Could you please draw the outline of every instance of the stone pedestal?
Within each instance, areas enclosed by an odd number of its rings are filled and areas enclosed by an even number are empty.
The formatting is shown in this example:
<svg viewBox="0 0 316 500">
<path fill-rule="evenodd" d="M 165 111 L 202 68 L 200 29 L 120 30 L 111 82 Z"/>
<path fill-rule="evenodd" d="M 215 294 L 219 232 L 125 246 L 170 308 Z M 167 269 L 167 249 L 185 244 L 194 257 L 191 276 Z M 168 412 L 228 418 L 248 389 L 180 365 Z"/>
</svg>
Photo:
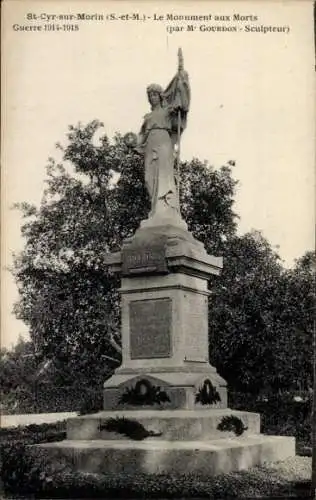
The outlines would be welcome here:
<svg viewBox="0 0 316 500">
<path fill-rule="evenodd" d="M 208 280 L 212 274 L 219 274 L 222 266 L 222 258 L 209 256 L 201 243 L 194 239 L 186 229 L 169 225 L 140 228 L 132 239 L 124 243 L 122 251 L 109 256 L 108 263 L 111 271 L 121 273 L 122 348 L 122 365 L 104 385 L 104 409 L 128 409 L 134 407 L 164 409 L 227 408 L 226 383 L 209 363 L 208 350 Z"/>
<path fill-rule="evenodd" d="M 67 439 L 61 442 L 37 445 L 46 455 L 48 460 L 59 460 L 62 456 L 74 469 L 94 473 L 129 474 L 185 474 L 189 471 L 208 476 L 244 469 L 270 461 L 277 461 L 295 455 L 295 440 L 291 437 L 260 435 L 260 415 L 228 409 L 226 384 L 208 360 L 208 279 L 213 274 L 220 274 L 222 259 L 207 255 L 202 244 L 194 239 L 183 224 L 173 224 L 155 225 L 150 219 L 143 223 L 133 238 L 123 244 L 122 251 L 108 256 L 108 265 L 112 271 L 121 274 L 122 342 L 122 364 L 104 385 L 104 411 L 95 414 L 69 419 L 67 427 Z"/>
</svg>

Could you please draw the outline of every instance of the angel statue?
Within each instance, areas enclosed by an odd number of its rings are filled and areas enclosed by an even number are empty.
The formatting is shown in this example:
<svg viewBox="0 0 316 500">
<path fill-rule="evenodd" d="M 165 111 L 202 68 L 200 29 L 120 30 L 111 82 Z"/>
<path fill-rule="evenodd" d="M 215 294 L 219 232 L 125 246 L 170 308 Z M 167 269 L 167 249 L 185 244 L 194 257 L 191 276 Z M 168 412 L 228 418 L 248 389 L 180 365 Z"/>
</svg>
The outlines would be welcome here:
<svg viewBox="0 0 316 500">
<path fill-rule="evenodd" d="M 144 156 L 145 170 L 145 182 L 150 196 L 151 206 L 150 218 L 157 214 L 161 215 L 171 210 L 180 213 L 179 204 L 179 174 L 175 168 L 179 169 L 180 139 L 182 133 L 186 126 L 187 117 L 190 101 L 190 89 L 188 75 L 183 66 L 182 50 L 178 50 L 178 72 L 165 90 L 158 84 L 152 84 L 147 87 L 147 95 L 152 111 L 146 114 L 134 149 Z"/>
</svg>

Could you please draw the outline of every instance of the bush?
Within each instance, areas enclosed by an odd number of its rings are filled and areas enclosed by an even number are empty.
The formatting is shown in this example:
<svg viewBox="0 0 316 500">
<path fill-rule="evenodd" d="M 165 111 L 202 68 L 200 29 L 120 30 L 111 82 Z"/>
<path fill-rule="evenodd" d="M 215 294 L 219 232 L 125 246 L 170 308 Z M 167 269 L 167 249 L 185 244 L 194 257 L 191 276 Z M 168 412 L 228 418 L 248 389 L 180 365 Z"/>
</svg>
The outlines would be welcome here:
<svg viewBox="0 0 316 500">
<path fill-rule="evenodd" d="M 43 383 L 39 383 L 31 389 L 33 390 L 27 390 L 17 389 L 9 394 L 3 395 L 3 408 L 2 413 L 11 414 L 66 412 L 80 411 L 86 407 L 90 408 L 93 401 L 98 409 L 102 409 L 102 390 L 90 389 L 86 387 L 78 387 L 66 386 L 62 387 L 54 386 Z"/>
<path fill-rule="evenodd" d="M 92 391 L 86 394 L 84 399 L 81 403 L 79 408 L 78 409 L 80 415 L 90 414 L 92 413 L 96 413 L 102 410 L 103 406 L 103 394 L 99 391 L 95 392 L 97 391 L 92 392 Z"/>
<path fill-rule="evenodd" d="M 311 429 L 312 399 L 311 395 L 307 395 L 300 401 L 294 401 L 294 394 L 276 394 L 258 397 L 251 394 L 237 393 L 231 393 L 229 396 L 229 407 L 236 409 L 260 413 L 261 417 L 261 431 L 265 434 L 295 436 L 297 443 L 297 452 L 299 453 L 301 448 L 307 446 L 311 446 Z"/>
<path fill-rule="evenodd" d="M 40 451 L 37 448 L 35 456 L 32 454 L 29 445 L 47 442 L 61 441 L 66 438 L 66 430 L 65 421 L 51 424 L 31 425 L 23 427 L 11 428 L 4 428 L 0 429 L 0 476 L 3 488 L 5 492 L 17 492 L 20 494 L 26 494 L 43 487 L 41 483 L 46 481 L 47 474 L 42 473 L 45 469 Z"/>
</svg>

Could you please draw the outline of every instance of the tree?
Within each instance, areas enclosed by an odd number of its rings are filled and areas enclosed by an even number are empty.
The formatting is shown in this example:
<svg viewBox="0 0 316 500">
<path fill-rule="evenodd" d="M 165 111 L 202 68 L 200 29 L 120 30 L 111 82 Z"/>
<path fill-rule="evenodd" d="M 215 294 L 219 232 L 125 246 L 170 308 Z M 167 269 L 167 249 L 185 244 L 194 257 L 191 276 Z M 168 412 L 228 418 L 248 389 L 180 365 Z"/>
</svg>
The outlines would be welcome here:
<svg viewBox="0 0 316 500">
<path fill-rule="evenodd" d="M 292 360 L 290 364 L 292 380 L 297 382 L 296 386 L 300 389 L 311 389 L 313 385 L 313 365 L 312 361 L 314 321 L 315 305 L 315 263 L 316 265 L 315 253 L 311 252 L 306 252 L 301 258 L 297 260 L 294 267 L 286 272 L 287 283 L 286 298 L 285 302 L 286 306 L 283 310 L 280 319 L 286 326 L 288 340 L 285 358 Z"/>
<path fill-rule="evenodd" d="M 242 236 L 236 236 L 227 242 L 224 254 L 224 268 L 220 277 L 213 282 L 212 306 L 210 312 L 210 356 L 212 361 L 226 379 L 231 389 L 257 393 L 258 391 L 271 392 L 286 390 L 306 390 L 311 386 L 312 374 L 311 351 L 312 347 L 313 299 L 313 280 L 310 268 L 310 256 L 305 256 L 293 269 L 288 270 L 283 267 L 278 256 L 269 243 L 259 232 L 254 231 Z"/>
<path fill-rule="evenodd" d="M 209 324 L 211 337 L 210 344 L 210 357 L 212 361 L 227 380 L 230 387 L 241 390 L 257 390 L 262 387 L 264 378 L 269 382 L 274 357 L 271 341 L 275 335 L 276 295 L 284 285 L 282 279 L 282 269 L 278 257 L 272 250 L 269 244 L 259 232 L 252 232 L 240 237 L 236 236 L 227 242 L 224 257 L 224 267 L 220 279 L 216 279 L 213 284 L 212 305 Z"/>
<path fill-rule="evenodd" d="M 13 349 L 9 350 L 5 349 L 1 349 L 0 356 L 0 386 L 2 394 L 18 387 L 28 387 L 37 369 L 37 361 L 34 352 L 32 342 L 26 341 L 21 338 L 19 338 L 18 342 Z"/>
<path fill-rule="evenodd" d="M 119 250 L 123 239 L 132 235 L 149 211 L 149 201 L 144 185 L 143 164 L 139 156 L 125 145 L 122 135 L 117 134 L 111 142 L 102 131 L 102 123 L 94 121 L 86 126 L 69 127 L 68 142 L 65 147 L 57 145 L 62 155 L 61 163 L 49 158 L 45 193 L 39 208 L 25 204 L 19 206 L 24 216 L 22 231 L 25 241 L 24 250 L 15 259 L 13 272 L 20 291 L 20 299 L 15 308 L 16 315 L 28 325 L 38 359 L 54 363 L 54 384 L 101 387 L 104 380 L 121 361 L 118 278 L 109 273 L 105 264 L 105 253 Z M 310 255 L 304 256 L 291 271 L 284 269 L 279 257 L 265 238 L 256 230 L 243 236 L 237 235 L 237 216 L 234 211 L 234 196 L 237 183 L 232 176 L 233 161 L 217 170 L 206 164 L 195 159 L 181 164 L 181 210 L 191 232 L 204 243 L 208 253 L 225 256 L 222 276 L 212 279 L 209 321 L 210 331 L 210 360 L 227 380 L 230 388 L 255 392 L 307 387 L 311 379 L 311 366 L 304 364 L 311 346 L 312 276 Z"/>
<path fill-rule="evenodd" d="M 12 350 L 1 349 L 0 356 L 0 382 L 1 402 L 4 408 L 11 410 L 19 406 L 21 402 L 26 400 L 30 401 L 32 397 L 33 382 L 39 365 L 39 362 L 34 352 L 33 343 L 19 338 L 18 342 Z"/>
<path fill-rule="evenodd" d="M 29 325 L 31 338 L 39 354 L 44 358 L 52 359 L 57 367 L 65 366 L 65 380 L 75 379 L 79 383 L 102 383 L 104 379 L 120 362 L 119 313 L 118 280 L 107 272 L 104 260 L 106 253 L 119 249 L 123 239 L 132 235 L 142 219 L 148 215 L 149 203 L 143 180 L 143 165 L 139 156 L 127 148 L 121 135 L 117 134 L 112 142 L 103 134 L 97 142 L 102 125 L 99 121 L 95 121 L 85 126 L 69 127 L 67 146 L 56 145 L 62 154 L 62 163 L 50 158 L 48 162 L 46 188 L 39 209 L 26 204 L 20 205 L 25 219 L 22 230 L 25 241 L 24 251 L 16 257 L 13 272 L 19 288 L 20 299 L 15 308 L 16 316 Z M 226 240 L 232 237 L 236 230 L 236 215 L 233 210 L 235 182 L 232 178 L 229 164 L 217 170 L 195 159 L 182 165 L 182 184 L 181 197 L 184 216 L 196 237 L 206 242 L 208 249 L 214 253 L 221 253 Z"/>
</svg>

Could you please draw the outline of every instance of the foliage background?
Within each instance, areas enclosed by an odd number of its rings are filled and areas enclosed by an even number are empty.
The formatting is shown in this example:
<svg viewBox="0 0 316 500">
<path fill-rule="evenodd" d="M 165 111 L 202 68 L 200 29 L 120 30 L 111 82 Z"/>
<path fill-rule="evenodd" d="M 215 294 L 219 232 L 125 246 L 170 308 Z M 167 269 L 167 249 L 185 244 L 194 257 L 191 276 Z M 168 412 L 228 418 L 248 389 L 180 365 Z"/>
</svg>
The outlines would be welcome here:
<svg viewBox="0 0 316 500">
<path fill-rule="evenodd" d="M 143 164 L 139 156 L 125 146 L 122 135 L 116 134 L 112 141 L 102 131 L 102 123 L 96 120 L 86 125 L 70 126 L 65 145 L 56 144 L 64 159 L 60 163 L 49 157 L 45 189 L 40 208 L 24 203 L 16 207 L 21 210 L 24 218 L 22 233 L 25 242 L 23 250 L 15 259 L 12 271 L 19 289 L 20 298 L 15 307 L 15 315 L 29 326 L 31 342 L 20 342 L 13 351 L 1 350 L 0 369 L 1 388 L 8 412 L 27 407 L 27 400 L 39 408 L 44 406 L 39 395 L 46 391 L 53 405 L 60 407 L 59 395 L 69 393 L 64 401 L 71 401 L 70 395 L 84 394 L 89 399 L 93 391 L 98 395 L 104 381 L 120 363 L 121 355 L 118 279 L 109 273 L 104 262 L 105 253 L 119 249 L 123 239 L 132 234 L 149 211 L 149 201 L 144 187 Z M 181 200 L 182 214 L 195 237 L 203 242 L 209 253 L 224 256 L 224 268 L 220 277 L 212 279 L 210 286 L 212 293 L 209 303 L 210 360 L 228 382 L 231 391 L 241 391 L 255 395 L 289 391 L 308 390 L 312 384 L 312 365 L 311 360 L 314 302 L 315 257 L 308 251 L 290 270 L 284 267 L 278 255 L 261 233 L 255 230 L 242 236 L 238 232 L 238 218 L 233 205 L 239 183 L 234 178 L 234 160 L 217 169 L 194 157 L 191 162 L 181 162 Z"/>
</svg>

